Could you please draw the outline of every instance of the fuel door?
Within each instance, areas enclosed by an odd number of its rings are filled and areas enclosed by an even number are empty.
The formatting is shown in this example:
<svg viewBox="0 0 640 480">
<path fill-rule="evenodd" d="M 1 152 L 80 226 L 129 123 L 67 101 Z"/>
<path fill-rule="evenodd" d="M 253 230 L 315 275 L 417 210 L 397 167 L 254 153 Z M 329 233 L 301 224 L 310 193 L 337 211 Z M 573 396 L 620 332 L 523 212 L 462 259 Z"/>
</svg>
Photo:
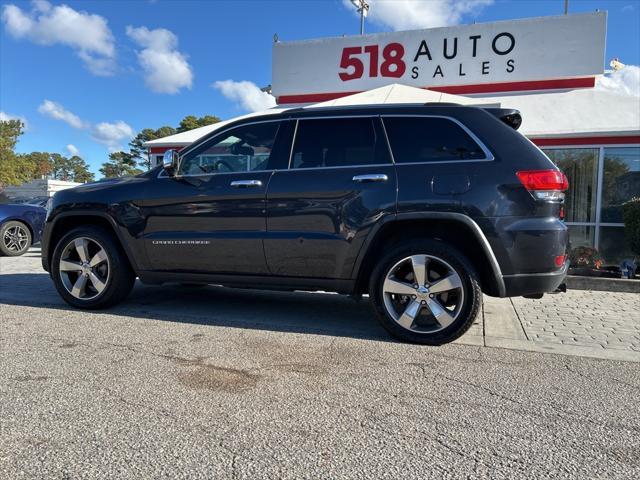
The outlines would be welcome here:
<svg viewBox="0 0 640 480">
<path fill-rule="evenodd" d="M 437 195 L 453 195 L 467 193 L 471 188 L 471 181 L 469 176 L 465 174 L 451 173 L 435 174 L 431 180 L 431 184 L 432 192 Z"/>
</svg>

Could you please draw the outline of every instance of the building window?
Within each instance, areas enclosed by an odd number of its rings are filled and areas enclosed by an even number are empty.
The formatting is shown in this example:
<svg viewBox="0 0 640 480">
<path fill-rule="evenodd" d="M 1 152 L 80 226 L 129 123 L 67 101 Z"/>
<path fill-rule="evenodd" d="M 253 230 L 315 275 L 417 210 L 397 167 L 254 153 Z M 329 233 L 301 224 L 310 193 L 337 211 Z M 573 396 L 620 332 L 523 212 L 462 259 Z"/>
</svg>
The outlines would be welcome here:
<svg viewBox="0 0 640 480">
<path fill-rule="evenodd" d="M 593 247 L 595 244 L 595 226 L 591 225 L 568 225 L 568 227 L 571 245 L 572 248 L 583 246 Z"/>
<path fill-rule="evenodd" d="M 631 251 L 626 241 L 623 226 L 600 226 L 600 232 L 599 245 L 598 249 L 606 264 L 615 265 L 619 265 L 623 259 L 630 259 L 636 256 Z"/>
<path fill-rule="evenodd" d="M 634 197 L 640 197 L 640 147 L 628 147 L 610 148 L 606 147 L 604 151 L 604 165 L 601 222 L 606 223 L 623 223 L 622 204 Z"/>
<path fill-rule="evenodd" d="M 635 255 L 630 251 L 625 240 L 622 208 L 624 203 L 634 197 L 640 197 L 640 146 L 623 147 L 567 148 L 551 148 L 544 151 L 550 158 L 567 176 L 571 185 L 566 197 L 566 220 L 570 234 L 571 246 L 593 246 L 598 249 L 606 264 L 616 265 L 626 258 L 631 258 Z"/>
<path fill-rule="evenodd" d="M 545 152 L 554 163 L 567 175 L 570 186 L 565 198 L 566 219 L 567 223 L 579 222 L 584 223 L 596 223 L 596 198 L 598 169 L 599 149 L 595 148 L 588 149 L 559 149 L 549 150 Z"/>
</svg>

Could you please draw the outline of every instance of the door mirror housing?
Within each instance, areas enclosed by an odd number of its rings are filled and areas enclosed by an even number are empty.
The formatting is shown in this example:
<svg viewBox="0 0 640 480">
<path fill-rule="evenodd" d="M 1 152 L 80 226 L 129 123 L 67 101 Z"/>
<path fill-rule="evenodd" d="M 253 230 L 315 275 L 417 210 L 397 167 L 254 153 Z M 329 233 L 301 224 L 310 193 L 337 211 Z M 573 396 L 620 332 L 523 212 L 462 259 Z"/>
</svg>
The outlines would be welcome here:
<svg viewBox="0 0 640 480">
<path fill-rule="evenodd" d="M 163 169 L 171 176 L 175 175 L 178 170 L 179 162 L 180 158 L 177 150 L 171 149 L 164 152 L 163 157 Z"/>
</svg>

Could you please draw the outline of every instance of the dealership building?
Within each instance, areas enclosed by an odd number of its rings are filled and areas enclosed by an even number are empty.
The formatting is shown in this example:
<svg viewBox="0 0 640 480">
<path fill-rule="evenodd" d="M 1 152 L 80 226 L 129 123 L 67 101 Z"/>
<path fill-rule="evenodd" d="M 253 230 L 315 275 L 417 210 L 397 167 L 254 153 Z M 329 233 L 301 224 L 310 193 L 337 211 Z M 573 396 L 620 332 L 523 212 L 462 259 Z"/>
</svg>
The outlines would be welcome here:
<svg viewBox="0 0 640 480">
<path fill-rule="evenodd" d="M 586 245 L 597 248 L 607 264 L 617 264 L 624 258 L 634 257 L 625 243 L 622 205 L 631 198 L 640 196 L 640 97 L 606 87 L 624 72 L 624 66 L 616 62 L 617 71 L 605 73 L 606 12 L 591 13 L 409 31 L 293 42 L 276 42 L 273 47 L 272 89 L 278 104 L 273 111 L 294 107 L 337 105 L 452 102 L 467 105 L 488 105 L 519 109 L 523 120 L 519 130 L 543 150 L 568 176 L 570 184 L 566 199 L 566 221 L 570 231 L 572 246 Z M 179 149 L 224 126 L 227 122 L 215 124 L 145 143 L 153 162 L 159 162 L 165 149 Z"/>
</svg>

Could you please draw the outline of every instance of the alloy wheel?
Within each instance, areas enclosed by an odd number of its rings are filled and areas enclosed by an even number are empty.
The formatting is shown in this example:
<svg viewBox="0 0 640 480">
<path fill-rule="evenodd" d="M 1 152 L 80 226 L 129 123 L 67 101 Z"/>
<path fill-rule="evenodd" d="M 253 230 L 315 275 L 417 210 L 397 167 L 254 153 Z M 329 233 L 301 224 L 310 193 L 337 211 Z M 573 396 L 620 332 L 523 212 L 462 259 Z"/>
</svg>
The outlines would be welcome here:
<svg viewBox="0 0 640 480">
<path fill-rule="evenodd" d="M 59 274 L 65 289 L 74 297 L 81 300 L 92 300 L 101 294 L 107 286 L 110 275 L 110 265 L 106 250 L 95 240 L 85 237 L 73 239 L 62 251 L 59 264 Z"/>
<path fill-rule="evenodd" d="M 382 289 L 385 308 L 388 313 L 397 324 L 406 329 L 418 333 L 432 333 L 442 330 L 452 324 L 459 316 L 464 300 L 464 289 L 461 277 L 449 264 L 442 259 L 431 255 L 412 255 L 397 262 L 386 274 Z"/>
<path fill-rule="evenodd" d="M 3 242 L 5 247 L 9 250 L 13 252 L 20 252 L 24 250 L 28 247 L 28 243 L 29 235 L 25 227 L 19 225 L 15 225 L 6 229 L 3 235 Z"/>
</svg>

